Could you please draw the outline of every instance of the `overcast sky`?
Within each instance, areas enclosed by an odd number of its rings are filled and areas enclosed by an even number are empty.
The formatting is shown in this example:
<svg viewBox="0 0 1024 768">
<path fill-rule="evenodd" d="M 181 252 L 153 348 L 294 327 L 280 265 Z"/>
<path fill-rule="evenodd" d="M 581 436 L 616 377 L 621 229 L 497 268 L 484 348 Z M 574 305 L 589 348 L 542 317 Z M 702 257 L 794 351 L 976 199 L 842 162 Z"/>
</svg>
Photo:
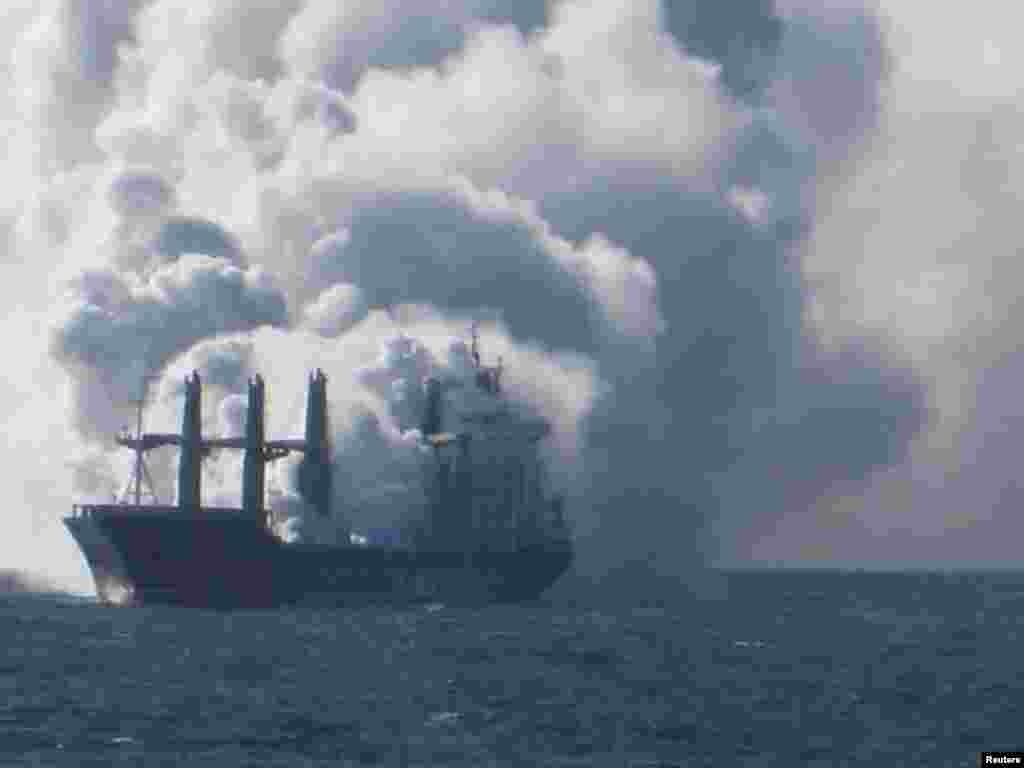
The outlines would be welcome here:
<svg viewBox="0 0 1024 768">
<path fill-rule="evenodd" d="M 109 438 L 130 416 L 142 370 L 159 371 L 148 418 L 154 428 L 174 429 L 183 372 L 198 366 L 207 382 L 206 429 L 236 429 L 245 377 L 259 371 L 267 380 L 270 428 L 282 434 L 300 429 L 306 369 L 327 369 L 339 466 L 349 467 L 342 504 L 412 487 L 408 384 L 425 371 L 464 364 L 451 341 L 481 317 L 491 357 L 505 356 L 512 397 L 557 426 L 549 461 L 555 481 L 569 494 L 582 568 L 596 574 L 636 560 L 678 576 L 710 564 L 886 566 L 1016 564 L 1024 527 L 1017 478 L 1023 426 L 1015 216 L 1021 172 L 1020 10 L 995 0 L 939 8 L 919 0 L 876 3 L 749 0 L 452 1 L 21 0 L 3 10 L 5 182 L 0 190 L 0 296 L 7 308 L 0 450 L 8 476 L 3 566 L 32 569 L 75 589 L 89 589 L 85 567 L 59 522 L 73 498 L 108 493 L 125 465 Z M 211 463 L 205 483 L 210 501 L 238 493 L 230 464 Z M 173 456 L 153 457 L 159 478 L 173 477 Z"/>
</svg>

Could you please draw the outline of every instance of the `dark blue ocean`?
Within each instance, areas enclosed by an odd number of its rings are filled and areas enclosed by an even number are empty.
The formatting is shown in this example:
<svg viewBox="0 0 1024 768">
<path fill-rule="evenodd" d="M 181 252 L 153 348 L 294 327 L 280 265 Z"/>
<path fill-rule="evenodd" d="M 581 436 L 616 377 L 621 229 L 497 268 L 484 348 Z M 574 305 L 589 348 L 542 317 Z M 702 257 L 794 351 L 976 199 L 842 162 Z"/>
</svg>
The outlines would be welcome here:
<svg viewBox="0 0 1024 768">
<path fill-rule="evenodd" d="M 554 591 L 538 603 L 471 610 L 435 605 L 403 610 L 373 608 L 229 614 L 165 608 L 106 608 L 87 601 L 36 594 L 1 597 L 0 765 L 79 766 L 758 766 L 975 766 L 981 750 L 1024 749 L 1024 574 L 900 574 L 760 572 L 722 574 L 700 600 L 685 592 Z"/>
</svg>

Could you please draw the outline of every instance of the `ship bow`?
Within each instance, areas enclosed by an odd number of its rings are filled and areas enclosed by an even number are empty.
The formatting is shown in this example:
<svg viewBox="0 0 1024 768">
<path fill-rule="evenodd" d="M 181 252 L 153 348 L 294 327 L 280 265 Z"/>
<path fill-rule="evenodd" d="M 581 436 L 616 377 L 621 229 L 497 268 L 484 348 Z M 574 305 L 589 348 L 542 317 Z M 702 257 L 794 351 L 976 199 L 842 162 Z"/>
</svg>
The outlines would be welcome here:
<svg viewBox="0 0 1024 768">
<path fill-rule="evenodd" d="M 129 578 L 122 558 L 107 535 L 92 518 L 83 516 L 64 517 L 64 523 L 79 547 L 90 569 L 98 598 L 104 603 L 119 604 L 132 603 L 134 594 L 134 586 Z"/>
</svg>

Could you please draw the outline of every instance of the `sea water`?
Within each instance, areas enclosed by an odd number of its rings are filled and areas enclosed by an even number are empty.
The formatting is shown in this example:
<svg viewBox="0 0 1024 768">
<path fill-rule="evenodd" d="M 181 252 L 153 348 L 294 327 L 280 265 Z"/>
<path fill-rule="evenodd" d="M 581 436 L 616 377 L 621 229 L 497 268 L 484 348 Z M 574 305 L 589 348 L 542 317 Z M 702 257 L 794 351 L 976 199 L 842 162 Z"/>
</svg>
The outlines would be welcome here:
<svg viewBox="0 0 1024 768">
<path fill-rule="evenodd" d="M 0 598 L 0 766 L 558 766 L 975 766 L 981 750 L 1024 749 L 1024 574 L 763 572 L 722 574 L 714 596 L 694 597 L 687 588 L 637 593 L 559 591 L 530 604 L 469 609 L 434 604 L 415 608 L 224 613 L 158 607 L 112 608 L 60 596 L 20 595 Z"/>
</svg>

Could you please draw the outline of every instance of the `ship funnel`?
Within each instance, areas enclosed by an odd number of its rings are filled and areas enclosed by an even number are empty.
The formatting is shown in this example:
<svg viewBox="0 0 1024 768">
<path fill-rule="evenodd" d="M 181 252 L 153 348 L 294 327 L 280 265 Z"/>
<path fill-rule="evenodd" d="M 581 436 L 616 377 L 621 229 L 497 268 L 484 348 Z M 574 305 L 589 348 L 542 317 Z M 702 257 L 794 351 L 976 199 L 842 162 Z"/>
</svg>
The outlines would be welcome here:
<svg viewBox="0 0 1024 768">
<path fill-rule="evenodd" d="M 191 377 L 185 377 L 185 401 L 180 448 L 178 486 L 178 506 L 182 511 L 199 507 L 201 502 L 200 470 L 202 445 L 201 424 L 201 383 L 197 372 L 193 371 Z"/>
<path fill-rule="evenodd" d="M 304 456 L 299 468 L 299 490 L 306 502 L 312 506 L 321 518 L 330 515 L 331 487 L 331 470 L 327 420 L 326 377 L 321 370 L 317 368 L 310 377 L 308 386 L 304 448 Z"/>
<path fill-rule="evenodd" d="M 265 461 L 264 410 L 265 400 L 263 379 L 258 375 L 248 381 L 248 407 L 245 433 L 243 475 L 242 506 L 244 512 L 253 517 L 261 519 L 264 513 L 265 479 Z"/>
</svg>

